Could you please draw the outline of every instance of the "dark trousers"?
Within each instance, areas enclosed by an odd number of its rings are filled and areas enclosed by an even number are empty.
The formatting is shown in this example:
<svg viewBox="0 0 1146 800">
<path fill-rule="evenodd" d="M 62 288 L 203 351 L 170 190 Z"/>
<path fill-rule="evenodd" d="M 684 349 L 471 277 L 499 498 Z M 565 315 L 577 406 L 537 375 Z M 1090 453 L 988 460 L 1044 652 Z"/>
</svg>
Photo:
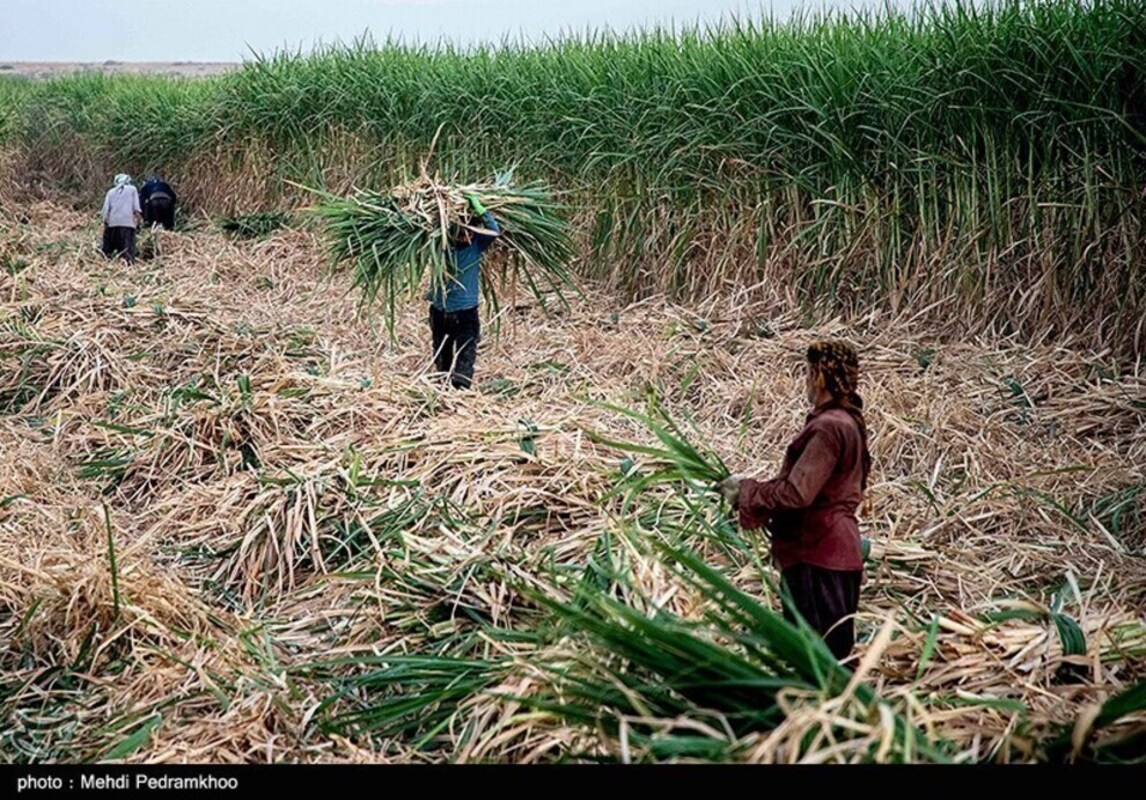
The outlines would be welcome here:
<svg viewBox="0 0 1146 800">
<path fill-rule="evenodd" d="M 151 196 L 143 206 L 143 212 L 144 222 L 149 226 L 157 223 L 169 231 L 174 228 L 175 205 L 171 197 L 165 195 Z"/>
<path fill-rule="evenodd" d="M 105 256 L 110 258 L 121 254 L 128 263 L 133 263 L 136 255 L 136 229 L 132 227 L 114 226 L 105 226 L 103 231 L 102 250 Z"/>
<path fill-rule="evenodd" d="M 855 641 L 853 616 L 858 608 L 862 571 L 841 571 L 824 569 L 800 563 L 782 572 L 782 580 L 790 595 L 794 607 L 808 624 L 821 635 L 836 658 L 842 660 L 851 654 Z M 793 608 L 784 601 L 784 616 L 790 622 L 795 623 Z"/>
<path fill-rule="evenodd" d="M 430 306 L 430 321 L 436 368 L 438 372 L 450 374 L 451 383 L 456 388 L 471 388 L 478 344 L 480 340 L 480 319 L 477 307 L 454 312 L 445 312 Z"/>
</svg>

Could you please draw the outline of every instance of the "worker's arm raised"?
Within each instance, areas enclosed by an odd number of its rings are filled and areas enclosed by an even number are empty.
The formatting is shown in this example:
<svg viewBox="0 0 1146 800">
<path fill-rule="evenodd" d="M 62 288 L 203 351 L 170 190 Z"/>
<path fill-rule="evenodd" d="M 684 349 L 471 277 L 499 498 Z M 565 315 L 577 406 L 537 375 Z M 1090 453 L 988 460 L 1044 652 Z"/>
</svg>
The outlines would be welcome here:
<svg viewBox="0 0 1146 800">
<path fill-rule="evenodd" d="M 474 241 L 482 251 L 489 247 L 501 233 L 500 227 L 491 213 L 484 206 L 476 194 L 468 194 L 467 198 L 474 213 L 481 217 L 484 231 L 474 231 Z"/>
</svg>

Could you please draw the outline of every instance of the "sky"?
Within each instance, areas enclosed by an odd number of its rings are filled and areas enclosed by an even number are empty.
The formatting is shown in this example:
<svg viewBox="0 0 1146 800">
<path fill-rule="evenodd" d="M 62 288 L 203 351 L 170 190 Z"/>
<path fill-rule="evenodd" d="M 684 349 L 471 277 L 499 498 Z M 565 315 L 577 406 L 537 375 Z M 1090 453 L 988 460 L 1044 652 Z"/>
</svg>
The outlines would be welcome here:
<svg viewBox="0 0 1146 800">
<path fill-rule="evenodd" d="M 368 32 L 378 41 L 393 35 L 406 41 L 434 42 L 445 39 L 462 44 L 508 38 L 536 41 L 591 29 L 625 30 L 653 25 L 716 22 L 727 15 L 788 17 L 793 8 L 878 8 L 888 0 L 126 0 L 0 0 L 0 61 L 90 62 L 117 61 L 162 61 L 233 62 L 281 50 L 308 51 L 316 44 L 348 43 Z"/>
</svg>

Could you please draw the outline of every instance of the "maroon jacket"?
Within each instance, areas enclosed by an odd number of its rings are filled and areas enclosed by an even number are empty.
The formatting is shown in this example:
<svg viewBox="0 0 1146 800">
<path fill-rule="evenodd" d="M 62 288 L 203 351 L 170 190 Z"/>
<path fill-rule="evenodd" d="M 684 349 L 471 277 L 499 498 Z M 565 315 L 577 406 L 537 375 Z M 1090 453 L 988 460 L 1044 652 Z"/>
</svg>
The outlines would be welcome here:
<svg viewBox="0 0 1146 800">
<path fill-rule="evenodd" d="M 858 425 L 848 412 L 836 407 L 818 409 L 809 414 L 805 428 L 789 447 L 779 477 L 765 482 L 748 479 L 742 480 L 738 498 L 740 525 L 746 529 L 754 529 L 766 525 L 771 534 L 773 555 L 781 570 L 800 564 L 841 571 L 863 570 L 859 528 L 856 513 L 862 494 L 864 442 Z"/>
</svg>

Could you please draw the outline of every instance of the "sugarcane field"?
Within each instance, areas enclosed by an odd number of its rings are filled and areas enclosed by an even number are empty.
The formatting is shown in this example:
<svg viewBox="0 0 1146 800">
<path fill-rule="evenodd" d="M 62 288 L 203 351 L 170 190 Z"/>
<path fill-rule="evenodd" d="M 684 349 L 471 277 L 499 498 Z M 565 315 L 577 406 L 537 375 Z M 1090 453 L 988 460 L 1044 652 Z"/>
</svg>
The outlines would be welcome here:
<svg viewBox="0 0 1146 800">
<path fill-rule="evenodd" d="M 1146 5 L 1137 0 L 967 4 L 667 31 L 577 34 L 545 43 L 434 47 L 387 40 L 254 57 L 233 68 L 188 76 L 118 70 L 0 77 L 0 764 L 1026 764 L 1146 764 Z"/>
</svg>

